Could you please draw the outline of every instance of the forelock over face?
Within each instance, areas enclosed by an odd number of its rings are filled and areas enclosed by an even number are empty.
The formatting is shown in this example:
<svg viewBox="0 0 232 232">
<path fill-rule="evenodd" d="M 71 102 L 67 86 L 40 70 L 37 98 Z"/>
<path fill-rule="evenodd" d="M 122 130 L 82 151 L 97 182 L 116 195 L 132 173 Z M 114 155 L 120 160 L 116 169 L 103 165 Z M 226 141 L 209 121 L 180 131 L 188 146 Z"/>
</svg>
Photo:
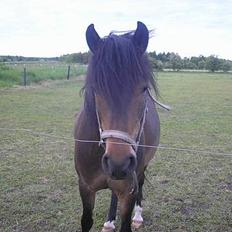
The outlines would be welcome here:
<svg viewBox="0 0 232 232">
<path fill-rule="evenodd" d="M 145 80 L 146 75 L 144 65 L 144 57 L 140 55 L 137 51 L 135 46 L 130 36 L 126 37 L 126 36 L 111 35 L 103 39 L 98 49 L 92 57 L 90 65 L 91 67 L 89 75 L 91 78 L 92 86 L 95 92 L 105 98 L 109 107 L 117 113 L 121 113 L 126 110 L 126 105 L 128 105 L 133 97 L 135 88 L 143 82 L 148 82 L 148 80 Z"/>
<path fill-rule="evenodd" d="M 115 114 L 120 115 L 126 112 L 130 103 L 134 96 L 136 89 L 144 85 L 148 87 L 155 86 L 153 78 L 153 73 L 145 51 L 147 46 L 149 33 L 145 25 L 139 22 L 136 31 L 131 31 L 122 35 L 117 35 L 112 33 L 108 36 L 101 39 L 96 32 L 92 24 L 89 26 L 86 33 L 87 42 L 92 52 L 92 56 L 89 64 L 88 69 L 85 87 L 86 92 L 91 92 L 91 91 L 100 96 L 105 100 L 109 109 Z"/>
</svg>

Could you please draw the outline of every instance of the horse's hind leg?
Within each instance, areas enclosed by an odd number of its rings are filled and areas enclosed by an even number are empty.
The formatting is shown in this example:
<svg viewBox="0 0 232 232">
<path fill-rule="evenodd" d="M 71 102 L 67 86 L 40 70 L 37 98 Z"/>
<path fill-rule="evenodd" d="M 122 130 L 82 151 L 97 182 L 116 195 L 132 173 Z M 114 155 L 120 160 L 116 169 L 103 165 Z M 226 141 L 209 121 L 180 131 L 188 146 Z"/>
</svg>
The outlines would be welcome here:
<svg viewBox="0 0 232 232">
<path fill-rule="evenodd" d="M 82 232 L 89 232 L 93 224 L 92 213 L 94 207 L 95 199 L 95 192 L 91 191 L 88 187 L 79 180 L 79 188 L 80 194 L 82 201 L 83 207 L 83 211 L 81 221 Z"/>
<path fill-rule="evenodd" d="M 141 227 L 143 222 L 142 213 L 142 205 L 141 203 L 143 199 L 143 193 L 142 193 L 144 181 L 145 178 L 144 171 L 139 178 L 138 183 L 138 193 L 135 206 L 134 209 L 135 214 L 132 220 L 132 227 L 136 229 L 140 228 Z"/>
<path fill-rule="evenodd" d="M 104 223 L 104 228 L 103 226 L 102 232 L 111 232 L 115 231 L 114 220 L 115 222 L 116 216 L 117 206 L 118 200 L 116 195 L 112 190 L 111 198 L 111 202 L 109 211 L 108 215 L 107 222 Z"/>
</svg>

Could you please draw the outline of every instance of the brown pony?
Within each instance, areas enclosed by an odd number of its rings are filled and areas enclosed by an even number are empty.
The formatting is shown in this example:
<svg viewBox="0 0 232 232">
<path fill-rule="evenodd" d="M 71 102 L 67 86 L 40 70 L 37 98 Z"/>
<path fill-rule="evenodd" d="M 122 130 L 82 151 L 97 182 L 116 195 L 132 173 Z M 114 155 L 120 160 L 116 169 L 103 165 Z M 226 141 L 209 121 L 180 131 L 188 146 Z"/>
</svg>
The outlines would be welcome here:
<svg viewBox="0 0 232 232">
<path fill-rule="evenodd" d="M 137 22 L 137 30 L 118 35 L 111 32 L 109 36 L 102 38 L 99 37 L 92 24 L 87 28 L 86 35 L 87 42 L 92 54 L 89 64 L 84 89 L 84 105 L 76 120 L 75 129 L 75 166 L 79 179 L 79 189 L 83 207 L 83 212 L 81 220 L 82 231 L 86 232 L 90 230 L 93 224 L 92 213 L 94 207 L 95 195 L 98 190 L 109 188 L 112 192 L 111 202 L 108 217 L 102 231 L 115 231 L 114 221 L 116 217 L 117 204 L 119 200 L 121 223 L 120 232 L 131 232 L 131 224 L 137 228 L 142 225 L 143 219 L 141 214 L 142 210 L 141 202 L 142 198 L 142 189 L 144 181 L 144 172 L 149 162 L 153 157 L 156 149 L 148 146 L 158 146 L 160 134 L 160 124 L 155 104 L 149 93 L 149 89 L 153 89 L 157 95 L 158 92 L 157 87 L 149 61 L 145 52 L 148 44 L 149 36 L 149 32 L 146 26 L 141 22 Z M 135 212 L 135 216 L 131 219 L 133 208 Z M 98 143 L 95 141 L 102 141 Z"/>
</svg>

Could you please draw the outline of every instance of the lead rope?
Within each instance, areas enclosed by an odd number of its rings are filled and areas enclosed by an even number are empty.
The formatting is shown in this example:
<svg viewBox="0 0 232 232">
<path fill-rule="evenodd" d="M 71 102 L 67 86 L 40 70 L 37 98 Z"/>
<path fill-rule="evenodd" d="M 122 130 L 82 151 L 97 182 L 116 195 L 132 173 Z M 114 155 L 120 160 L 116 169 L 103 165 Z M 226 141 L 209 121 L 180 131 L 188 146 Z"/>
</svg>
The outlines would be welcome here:
<svg viewBox="0 0 232 232">
<path fill-rule="evenodd" d="M 153 102 L 157 104 L 161 107 L 168 111 L 172 110 L 171 109 L 171 107 L 162 103 L 155 99 L 154 95 L 153 97 L 152 95 L 149 89 L 148 88 L 148 93 Z"/>
<path fill-rule="evenodd" d="M 96 105 L 96 101 L 95 104 L 95 108 L 98 125 L 99 135 L 99 146 L 103 145 L 104 142 L 101 136 L 103 130 L 102 130 L 101 126 L 100 119 Z"/>
<path fill-rule="evenodd" d="M 136 143 L 136 151 L 137 151 L 139 143 L 140 143 L 141 137 L 143 132 L 146 119 L 146 115 L 148 111 L 147 101 L 146 99 L 146 103 L 145 108 L 143 114 L 142 123 L 141 121 L 140 127 L 137 138 Z"/>
</svg>

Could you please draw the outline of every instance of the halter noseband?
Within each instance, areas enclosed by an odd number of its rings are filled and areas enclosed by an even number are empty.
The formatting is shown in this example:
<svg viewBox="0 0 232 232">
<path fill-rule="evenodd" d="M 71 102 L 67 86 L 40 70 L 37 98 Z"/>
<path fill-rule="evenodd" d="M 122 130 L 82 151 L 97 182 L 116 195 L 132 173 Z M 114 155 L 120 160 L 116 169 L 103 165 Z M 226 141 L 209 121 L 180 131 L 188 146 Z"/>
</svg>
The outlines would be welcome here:
<svg viewBox="0 0 232 232">
<path fill-rule="evenodd" d="M 98 113 L 97 106 L 96 109 L 96 113 L 99 130 L 100 136 L 100 141 L 99 145 L 103 145 L 104 141 L 108 138 L 114 138 L 119 139 L 131 145 L 135 152 L 137 152 L 138 146 L 139 143 L 142 135 L 146 118 L 146 114 L 148 110 L 146 97 L 145 99 L 145 105 L 142 118 L 141 117 L 140 125 L 136 139 L 134 139 L 126 132 L 125 132 L 118 130 L 103 130 L 101 126 L 100 118 Z"/>
<path fill-rule="evenodd" d="M 103 141 L 108 138 L 116 138 L 122 140 L 127 143 L 130 144 L 135 151 L 137 150 L 137 144 L 135 140 L 127 133 L 122 131 L 116 130 L 105 130 L 104 132 L 103 130 L 100 136 L 101 137 L 101 141 Z"/>
</svg>

